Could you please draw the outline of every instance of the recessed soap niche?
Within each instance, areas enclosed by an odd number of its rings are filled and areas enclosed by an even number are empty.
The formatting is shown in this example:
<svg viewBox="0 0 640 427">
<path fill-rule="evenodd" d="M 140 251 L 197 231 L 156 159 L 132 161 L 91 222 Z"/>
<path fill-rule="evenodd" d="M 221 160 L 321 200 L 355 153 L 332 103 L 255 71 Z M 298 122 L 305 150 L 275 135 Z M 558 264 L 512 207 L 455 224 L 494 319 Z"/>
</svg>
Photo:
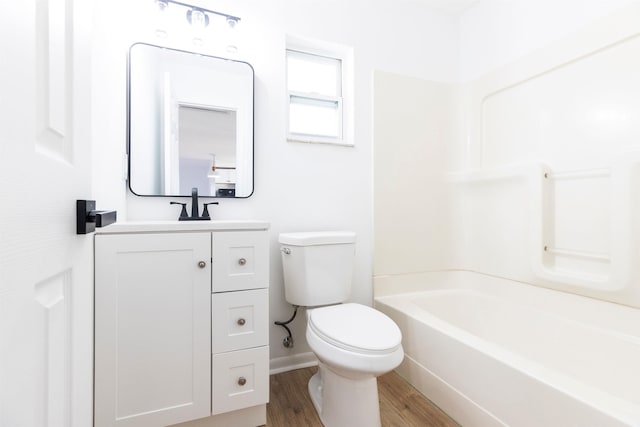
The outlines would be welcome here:
<svg viewBox="0 0 640 427">
<path fill-rule="evenodd" d="M 554 172 L 547 169 L 542 172 L 541 215 L 542 226 L 541 231 L 542 237 L 540 245 L 541 257 L 540 262 L 544 275 L 564 281 L 574 282 L 578 279 L 584 285 L 589 283 L 593 286 L 606 283 L 611 275 L 612 205 L 611 169 L 596 169 L 566 172 Z"/>
<path fill-rule="evenodd" d="M 542 179 L 531 178 L 532 182 L 539 182 L 539 191 L 532 189 L 540 206 L 539 227 L 532 227 L 532 244 L 541 246 L 541 250 L 534 251 L 534 270 L 537 275 L 548 280 L 607 291 L 614 291 L 626 288 L 631 280 L 634 238 L 638 229 L 638 218 L 639 199 L 637 194 L 640 181 L 640 152 L 635 151 L 622 154 L 606 168 L 565 171 L 555 171 L 542 166 Z M 535 238 L 540 235 L 540 242 Z"/>
<path fill-rule="evenodd" d="M 524 163 L 509 165 L 504 167 L 448 174 L 451 181 L 458 185 L 463 192 L 482 190 L 485 198 L 502 201 L 512 215 L 518 212 L 527 216 L 529 224 L 529 253 L 533 275 L 542 280 L 578 288 L 592 289 L 602 291 L 617 291 L 627 287 L 631 276 L 631 266 L 634 230 L 638 228 L 635 220 L 640 206 L 640 196 L 635 196 L 634 189 L 640 181 L 640 151 L 624 154 L 609 167 L 566 171 L 555 170 L 541 163 Z M 514 203 L 514 191 L 520 193 L 519 201 L 526 200 L 526 206 L 510 206 L 509 199 Z"/>
</svg>

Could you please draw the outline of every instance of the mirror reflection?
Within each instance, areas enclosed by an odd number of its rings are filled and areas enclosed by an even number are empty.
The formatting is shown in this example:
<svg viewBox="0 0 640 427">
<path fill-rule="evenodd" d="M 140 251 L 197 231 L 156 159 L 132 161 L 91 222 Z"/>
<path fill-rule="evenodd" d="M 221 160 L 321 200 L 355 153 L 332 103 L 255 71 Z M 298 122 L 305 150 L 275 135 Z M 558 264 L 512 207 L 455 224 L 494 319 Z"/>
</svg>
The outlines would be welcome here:
<svg viewBox="0 0 640 427">
<path fill-rule="evenodd" d="M 134 194 L 145 196 L 190 196 L 192 187 L 197 187 L 199 195 L 214 197 L 249 197 L 253 190 L 253 69 L 246 63 L 138 43 L 131 47 L 129 62 L 129 187 Z"/>
<path fill-rule="evenodd" d="M 179 173 L 173 175 L 178 178 L 176 183 L 170 183 L 172 187 L 171 193 L 180 194 L 190 194 L 192 187 L 198 187 L 200 196 L 233 196 L 235 192 L 236 174 L 236 154 L 235 150 L 236 130 L 236 112 L 230 110 L 212 109 L 204 107 L 179 105 L 179 127 L 178 131 L 179 147 Z"/>
</svg>

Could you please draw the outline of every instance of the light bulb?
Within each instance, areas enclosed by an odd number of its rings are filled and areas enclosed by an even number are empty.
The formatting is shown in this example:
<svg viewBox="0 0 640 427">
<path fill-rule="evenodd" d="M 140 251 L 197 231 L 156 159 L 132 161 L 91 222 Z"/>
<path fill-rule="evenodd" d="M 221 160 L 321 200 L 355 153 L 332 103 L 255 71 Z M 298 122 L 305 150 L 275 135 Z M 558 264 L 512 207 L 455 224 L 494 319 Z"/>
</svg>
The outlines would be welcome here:
<svg viewBox="0 0 640 427">
<path fill-rule="evenodd" d="M 201 30 L 205 28 L 206 24 L 206 17 L 205 13 L 198 9 L 195 8 L 187 12 L 187 18 L 194 30 Z"/>
<path fill-rule="evenodd" d="M 193 43 L 197 45 L 202 45 L 204 41 L 204 29 L 208 26 L 209 22 L 209 17 L 201 9 L 193 8 L 187 12 L 187 19 L 191 24 L 194 36 L 193 39 Z"/>
<path fill-rule="evenodd" d="M 238 49 L 236 41 L 236 33 L 235 29 L 238 22 L 237 18 L 227 17 L 226 21 L 227 25 L 225 37 L 227 45 L 226 48 L 227 52 L 232 53 L 237 53 Z"/>
<path fill-rule="evenodd" d="M 167 24 L 166 9 L 168 5 L 168 0 L 155 0 L 156 11 L 155 16 L 156 14 L 156 36 L 163 38 L 167 38 Z"/>
</svg>

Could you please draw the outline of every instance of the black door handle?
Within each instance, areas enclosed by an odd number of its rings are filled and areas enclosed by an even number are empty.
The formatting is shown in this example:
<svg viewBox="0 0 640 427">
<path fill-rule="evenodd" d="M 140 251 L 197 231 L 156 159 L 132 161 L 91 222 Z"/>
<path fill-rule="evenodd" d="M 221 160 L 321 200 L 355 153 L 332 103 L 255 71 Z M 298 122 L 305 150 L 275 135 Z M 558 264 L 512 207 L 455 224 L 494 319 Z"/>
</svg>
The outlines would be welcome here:
<svg viewBox="0 0 640 427">
<path fill-rule="evenodd" d="M 117 219 L 117 211 L 99 211 L 95 210 L 96 202 L 93 200 L 77 200 L 76 205 L 77 229 L 77 234 L 87 234 L 95 231 L 95 227 L 103 227 L 115 223 Z"/>
</svg>

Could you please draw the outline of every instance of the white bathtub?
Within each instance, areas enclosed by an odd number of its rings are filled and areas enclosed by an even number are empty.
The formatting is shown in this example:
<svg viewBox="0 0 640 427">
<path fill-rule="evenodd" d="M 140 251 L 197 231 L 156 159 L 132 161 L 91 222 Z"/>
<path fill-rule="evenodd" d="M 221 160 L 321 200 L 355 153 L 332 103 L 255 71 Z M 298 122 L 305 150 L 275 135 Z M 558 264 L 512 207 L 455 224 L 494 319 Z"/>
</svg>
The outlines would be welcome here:
<svg viewBox="0 0 640 427">
<path fill-rule="evenodd" d="M 422 275 L 423 285 L 399 283 L 394 287 L 403 293 L 375 297 L 375 306 L 396 321 L 401 329 L 406 357 L 398 372 L 463 426 L 601 427 L 640 426 L 640 310 L 470 272 L 452 271 Z M 393 279 L 387 279 L 387 289 L 393 289 Z"/>
</svg>

